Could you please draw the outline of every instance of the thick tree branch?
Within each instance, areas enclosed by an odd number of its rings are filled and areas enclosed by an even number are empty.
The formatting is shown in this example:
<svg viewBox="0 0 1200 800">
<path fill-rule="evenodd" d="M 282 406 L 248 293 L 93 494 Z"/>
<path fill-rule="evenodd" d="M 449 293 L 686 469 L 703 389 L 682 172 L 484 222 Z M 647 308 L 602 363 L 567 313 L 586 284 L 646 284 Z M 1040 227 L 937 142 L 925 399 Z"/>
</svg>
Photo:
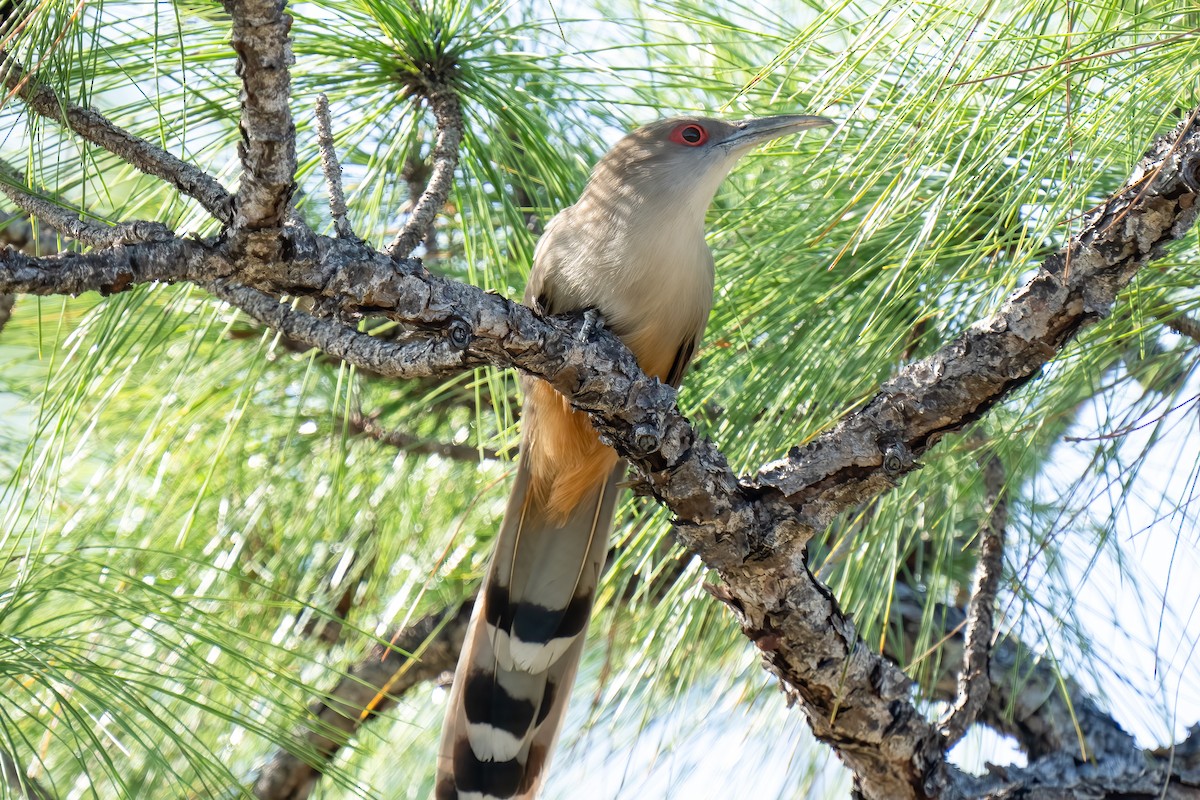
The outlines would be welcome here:
<svg viewBox="0 0 1200 800">
<path fill-rule="evenodd" d="M 184 194 L 197 200 L 215 219 L 224 224 L 232 222 L 232 199 L 228 192 L 211 176 L 146 141 L 121 129 L 94 110 L 61 101 L 50 87 L 36 81 L 36 76 L 25 73 L 22 67 L 5 52 L 0 51 L 0 72 L 5 86 L 20 97 L 31 110 L 68 128 L 84 139 L 112 153 L 144 173 L 162 179 Z"/>
<path fill-rule="evenodd" d="M 426 188 L 414 206 L 407 221 L 386 250 L 388 255 L 395 259 L 408 258 L 426 236 L 437 213 L 445 204 L 448 198 L 458 158 L 458 149 L 462 134 L 462 120 L 460 104 L 457 97 L 449 87 L 438 84 L 428 88 L 427 95 L 435 117 L 437 136 L 433 155 L 434 167 Z"/>
<path fill-rule="evenodd" d="M 60 294 L 79 294 L 89 291 L 96 291 L 106 294 L 124 291 L 138 284 L 153 282 L 200 281 L 230 272 L 232 268 L 216 249 L 213 241 L 175 238 L 167 241 L 135 244 L 82 254 L 68 252 L 35 259 L 10 249 L 0 254 L 0 292 L 41 295 Z"/>
<path fill-rule="evenodd" d="M 232 18 L 232 46 L 237 54 L 237 71 L 242 80 L 239 156 L 244 170 L 238 190 L 232 227 L 235 236 L 242 232 L 280 228 L 287 216 L 295 186 L 296 158 L 295 125 L 290 112 L 290 67 L 294 62 L 290 37 L 291 17 L 282 12 L 287 0 L 224 0 L 224 6 Z"/>
<path fill-rule="evenodd" d="M 433 679 L 442 673 L 453 670 L 464 638 L 473 603 L 473 598 L 449 613 L 435 613 L 398 632 L 393 639 L 393 646 L 378 645 L 363 659 L 353 666 L 324 699 L 311 707 L 313 718 L 299 737 L 299 742 L 289 750 L 278 750 L 254 779 L 253 794 L 260 800 L 302 800 L 309 797 L 325 766 L 349 740 L 364 722 L 394 705 L 397 698 L 417 683 Z"/>
<path fill-rule="evenodd" d="M 1085 325 L 1110 312 L 1116 296 L 1143 264 L 1163 253 L 1164 244 L 1185 234 L 1197 218 L 1196 196 L 1187 180 L 1200 166 L 1200 126 L 1189 124 L 1154 144 L 1125 188 L 1087 219 L 1082 232 L 1069 243 L 1073 268 L 1066 274 L 1064 252 L 1049 258 L 1037 275 L 1010 298 L 996 315 L 978 324 L 937 353 L 900 371 L 863 409 L 846 417 L 832 430 L 759 473 L 759 485 L 782 493 L 809 525 L 823 525 L 833 514 L 891 487 L 939 437 L 972 422 L 1029 378 Z M 944 744 L 907 702 L 907 680 L 867 651 L 834 600 L 803 568 L 799 543 L 808 537 L 797 528 L 792 542 L 771 534 L 788 529 L 777 522 L 755 543 L 752 533 L 741 565 L 733 561 L 729 546 L 720 546 L 721 526 L 707 524 L 695 535 L 686 527 L 680 533 L 728 583 L 731 604 L 739 613 L 748 635 L 759 643 L 769 667 L 798 692 L 816 736 L 831 743 L 855 773 L 866 796 L 891 799 L 955 792 L 959 779 L 944 765 Z"/>
<path fill-rule="evenodd" d="M 988 520 L 980 534 L 980 545 L 973 590 L 967 611 L 963 662 L 959 674 L 956 704 L 942 725 L 947 748 L 952 747 L 963 737 L 985 704 L 990 688 L 988 669 L 994 626 L 994 608 L 1000 581 L 1007 516 L 1007 500 L 1004 495 L 1005 471 L 998 457 L 991 455 L 984 469 L 984 482 L 987 490 Z"/>
</svg>

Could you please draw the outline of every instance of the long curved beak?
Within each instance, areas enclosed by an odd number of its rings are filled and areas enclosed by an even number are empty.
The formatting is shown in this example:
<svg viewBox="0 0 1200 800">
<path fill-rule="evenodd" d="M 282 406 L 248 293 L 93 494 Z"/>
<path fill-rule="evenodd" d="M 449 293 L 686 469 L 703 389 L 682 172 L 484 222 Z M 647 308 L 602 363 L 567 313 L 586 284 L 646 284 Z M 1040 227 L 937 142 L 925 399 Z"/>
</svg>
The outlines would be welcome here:
<svg viewBox="0 0 1200 800">
<path fill-rule="evenodd" d="M 737 130 L 720 144 L 727 148 L 740 150 L 750 148 L 760 143 L 782 137 L 789 134 L 817 127 L 832 126 L 836 123 L 825 117 L 810 115 L 779 115 L 745 120 L 736 124 Z"/>
</svg>

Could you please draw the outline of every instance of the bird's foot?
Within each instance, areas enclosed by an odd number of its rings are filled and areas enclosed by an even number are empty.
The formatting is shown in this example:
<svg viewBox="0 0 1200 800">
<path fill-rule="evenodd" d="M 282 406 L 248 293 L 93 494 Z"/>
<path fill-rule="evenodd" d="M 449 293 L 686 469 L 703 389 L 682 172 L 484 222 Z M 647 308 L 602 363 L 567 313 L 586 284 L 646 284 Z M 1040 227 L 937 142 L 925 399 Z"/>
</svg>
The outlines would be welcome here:
<svg viewBox="0 0 1200 800">
<path fill-rule="evenodd" d="M 583 314 L 583 324 L 579 332 L 578 337 L 579 341 L 587 341 L 596 333 L 605 328 L 605 321 L 603 315 L 595 308 L 587 308 Z"/>
</svg>

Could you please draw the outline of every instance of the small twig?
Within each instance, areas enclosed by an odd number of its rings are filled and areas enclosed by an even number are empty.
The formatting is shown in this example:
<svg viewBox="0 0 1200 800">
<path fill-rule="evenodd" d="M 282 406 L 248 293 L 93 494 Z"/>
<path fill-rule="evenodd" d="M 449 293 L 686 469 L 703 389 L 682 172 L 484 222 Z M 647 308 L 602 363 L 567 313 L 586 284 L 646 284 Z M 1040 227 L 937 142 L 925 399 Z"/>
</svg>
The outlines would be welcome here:
<svg viewBox="0 0 1200 800">
<path fill-rule="evenodd" d="M 455 444 L 421 439 L 413 435 L 383 427 L 374 416 L 365 415 L 357 409 L 348 414 L 347 423 L 350 430 L 406 452 L 423 455 L 436 455 L 448 459 L 478 463 L 484 460 L 494 460 L 500 458 L 496 452 L 488 449 L 481 449 L 468 445 Z"/>
<path fill-rule="evenodd" d="M 960 81 L 950 85 L 954 88 L 988 82 L 1054 68 L 1060 66 L 1069 66 L 1082 63 L 1101 58 L 1163 46 L 1200 33 L 1200 28 L 1195 28 L 1163 39 L 1116 48 L 1058 61 L 970 80 Z"/>
<path fill-rule="evenodd" d="M 462 118 L 460 105 L 457 96 L 446 87 L 432 90 L 428 95 L 436 121 L 437 135 L 434 153 L 434 167 L 427 187 L 414 207 L 407 221 L 385 252 L 394 260 L 409 257 L 426 235 L 437 213 L 446 204 L 458 158 L 458 149 L 462 136 Z"/>
<path fill-rule="evenodd" d="M 0 191 L 15 205 L 31 217 L 35 217 L 59 232 L 86 245 L 97 248 L 151 241 L 165 241 L 174 237 L 174 233 L 166 225 L 153 221 L 137 220 L 109 226 L 86 220 L 69 210 L 50 201 L 27 192 L 10 183 L 6 178 L 19 183 L 26 183 L 24 176 L 5 162 L 0 161 Z"/>
<path fill-rule="evenodd" d="M 54 796 L 36 781 L 23 773 L 13 758 L 7 751 L 0 749 L 0 777 L 3 781 L 3 785 L 11 792 L 13 797 L 22 798 L 22 800 L 53 800 Z"/>
<path fill-rule="evenodd" d="M 86 140 L 114 154 L 143 173 L 162 179 L 184 194 L 195 199 L 219 222 L 229 224 L 232 219 L 232 197 L 216 180 L 201 170 L 115 125 L 96 111 L 62 101 L 49 86 L 38 83 L 25 73 L 22 66 L 0 50 L 0 73 L 7 88 L 22 99 L 31 110 L 68 128 Z"/>
<path fill-rule="evenodd" d="M 1170 314 L 1163 312 L 1157 314 L 1158 318 L 1171 330 L 1179 335 L 1188 337 L 1200 344 L 1200 321 L 1184 314 Z"/>
<path fill-rule="evenodd" d="M 998 457 L 992 456 L 984 467 L 984 483 L 986 488 L 989 517 L 980 536 L 980 549 L 972 594 L 967 611 L 963 663 L 958 679 L 957 702 L 939 726 L 946 738 L 946 749 L 953 747 L 965 734 L 985 705 L 990 688 L 989 663 L 994 626 L 994 608 L 1000 581 L 1007 516 L 1007 501 L 1004 495 L 1005 471 Z"/>
<path fill-rule="evenodd" d="M 288 749 L 279 748 L 255 778 L 252 795 L 260 800 L 291 800 L 309 796 L 324 767 L 370 718 L 394 705 L 397 698 L 417 684 L 454 669 L 467 627 L 475 598 L 470 598 L 458 607 L 433 613 L 394 634 L 395 647 L 380 644 L 348 670 L 346 675 L 311 709 L 315 718 L 299 734 L 300 743 Z"/>
<path fill-rule="evenodd" d="M 336 235 L 340 238 L 355 238 L 348 217 L 348 212 L 341 178 L 342 170 L 336 154 L 333 140 L 329 106 L 327 96 L 322 93 L 317 96 L 316 105 L 316 120 L 320 155 L 328 192 L 331 212 L 334 222 Z"/>
</svg>

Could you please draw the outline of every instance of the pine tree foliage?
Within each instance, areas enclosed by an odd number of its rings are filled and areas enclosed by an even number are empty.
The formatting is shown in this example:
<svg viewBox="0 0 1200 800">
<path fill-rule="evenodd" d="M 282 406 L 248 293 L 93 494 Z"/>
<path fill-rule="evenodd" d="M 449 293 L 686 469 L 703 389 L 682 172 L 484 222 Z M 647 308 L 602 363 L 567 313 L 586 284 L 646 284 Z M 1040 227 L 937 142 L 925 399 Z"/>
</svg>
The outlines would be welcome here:
<svg viewBox="0 0 1200 800">
<path fill-rule="evenodd" d="M 318 92 L 329 96 L 355 233 L 380 247 L 391 239 L 428 174 L 434 124 L 417 91 L 431 67 L 462 96 L 465 131 L 453 193 L 422 250 L 430 270 L 517 298 L 542 224 L 579 194 L 591 165 L 620 132 L 667 112 L 824 114 L 839 121 L 835 133 L 779 142 L 745 160 L 721 190 L 708 221 L 718 269 L 715 310 L 680 406 L 743 474 L 812 438 L 866 398 L 902 363 L 928 354 L 986 314 L 1077 229 L 1081 215 L 1123 183 L 1153 135 L 1170 129 L 1200 98 L 1200 15 L 1187 0 L 814 2 L 501 3 L 478 0 L 321 0 L 294 4 L 293 103 L 302 172 L 296 211 L 318 229 L 330 229 L 311 107 Z M 0 341 L 0 747 L 56 797 L 246 797 L 255 767 L 306 722 L 308 705 L 396 627 L 462 601 L 481 576 L 502 509 L 520 422 L 516 376 L 485 369 L 443 381 L 394 382 L 363 372 L 262 329 L 194 286 L 145 286 L 112 297 L 19 298 Z M 1009 525 L 999 617 L 1002 635 L 1035 646 L 1062 671 L 1111 699 L 1112 713 L 1149 743 L 1172 741 L 1197 720 L 1194 596 L 1143 597 L 1144 630 L 1124 610 L 1077 603 L 1090 580 L 1152 588 L 1143 566 L 1171 539 L 1169 580 L 1188 584 L 1200 558 L 1197 339 L 1181 325 L 1200 315 L 1200 252 L 1196 232 L 1135 279 L 1113 315 L 1091 327 L 1041 374 L 961 435 L 949 437 L 893 491 L 837 521 L 810 545 L 810 560 L 873 647 L 911 654 L 910 674 L 931 682 L 940 672 L 938 603 L 955 603 L 969 590 L 977 537 L 989 512 L 980 464 L 1003 462 Z M 625 498 L 568 734 L 547 796 L 572 798 L 583 773 L 605 772 L 594 796 L 701 795 L 687 783 L 698 742 L 745 748 L 717 794 L 737 796 L 748 772 L 766 772 L 760 796 L 845 796 L 797 714 L 789 716 L 731 618 L 705 593 L 706 570 L 670 540 L 670 515 L 650 499 Z M 3 32 L 5 49 L 56 90 L 234 185 L 238 178 L 238 87 L 227 19 L 215 3 L 21 2 Z M 194 202 L 29 112 L 11 95 L 0 110 L 5 179 L 97 220 L 158 219 L 179 231 L 212 234 L 214 224 Z M 319 797 L 428 797 L 441 691 L 426 684 L 369 724 L 327 769 Z M 910 642 L 890 612 L 897 582 L 922 588 L 929 603 L 920 635 Z M 1152 655 L 1155 675 L 1123 670 L 1126 648 Z M 363 433 L 365 425 L 401 434 L 391 444 Z M 365 321 L 381 337 L 396 334 L 388 322 Z M 720 738 L 731 725 L 745 741 Z"/>
</svg>

